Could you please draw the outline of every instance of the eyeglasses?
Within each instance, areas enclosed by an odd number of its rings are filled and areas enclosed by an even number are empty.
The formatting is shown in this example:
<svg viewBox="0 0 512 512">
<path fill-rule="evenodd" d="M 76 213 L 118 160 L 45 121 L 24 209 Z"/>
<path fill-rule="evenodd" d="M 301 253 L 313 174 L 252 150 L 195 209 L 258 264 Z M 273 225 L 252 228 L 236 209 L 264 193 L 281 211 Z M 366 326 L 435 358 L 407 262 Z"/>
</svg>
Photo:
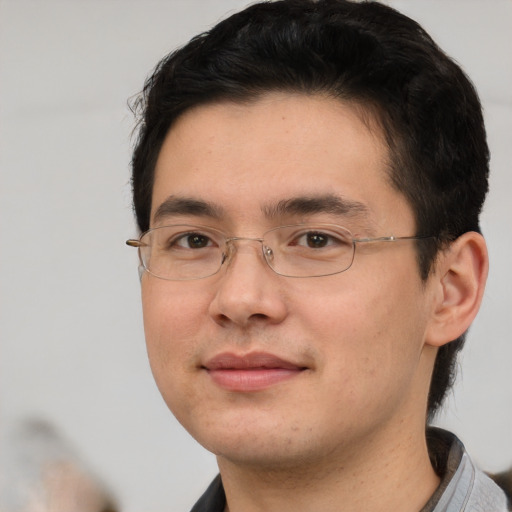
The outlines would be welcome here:
<svg viewBox="0 0 512 512">
<path fill-rule="evenodd" d="M 196 225 L 172 225 L 153 228 L 143 233 L 139 239 L 126 240 L 127 245 L 138 248 L 140 261 L 143 268 L 151 274 L 161 279 L 181 281 L 205 278 L 216 274 L 226 262 L 230 261 L 236 251 L 235 242 L 251 241 L 260 243 L 264 260 L 273 271 L 281 276 L 302 278 L 327 276 L 343 272 L 350 268 L 354 259 L 356 243 L 394 242 L 401 240 L 418 240 L 433 237 L 429 236 L 417 236 L 365 238 L 355 239 L 350 231 L 340 226 L 329 224 L 299 224 L 281 226 L 267 231 L 262 238 L 230 237 L 217 229 Z"/>
</svg>

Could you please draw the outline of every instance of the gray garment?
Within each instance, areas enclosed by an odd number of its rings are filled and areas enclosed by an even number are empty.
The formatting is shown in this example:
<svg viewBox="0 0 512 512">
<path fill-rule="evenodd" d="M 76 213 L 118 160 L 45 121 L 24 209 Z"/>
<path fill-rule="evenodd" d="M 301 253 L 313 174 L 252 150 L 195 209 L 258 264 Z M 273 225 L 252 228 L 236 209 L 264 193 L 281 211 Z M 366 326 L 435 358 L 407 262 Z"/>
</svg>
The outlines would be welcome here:
<svg viewBox="0 0 512 512">
<path fill-rule="evenodd" d="M 438 488 L 421 512 L 507 512 L 507 500 L 503 491 L 487 476 L 483 472 L 476 468 L 459 439 L 449 432 L 436 428 L 432 428 L 427 431 L 427 437 L 431 458 L 434 467 L 442 479 Z"/>
<path fill-rule="evenodd" d="M 504 492 L 488 477 L 476 468 L 466 453 L 464 453 L 458 468 L 441 498 L 432 512 L 456 512 L 460 511 L 475 512 L 507 512 L 506 498 Z"/>
<path fill-rule="evenodd" d="M 427 433 L 427 439 L 431 460 L 434 468 L 441 478 L 441 483 L 426 505 L 419 512 L 507 512 L 507 500 L 503 491 L 488 477 L 476 468 L 467 454 L 463 445 L 455 435 L 438 428 L 428 428 Z M 221 479 L 219 474 L 190 512 L 223 512 L 226 501 Z"/>
</svg>

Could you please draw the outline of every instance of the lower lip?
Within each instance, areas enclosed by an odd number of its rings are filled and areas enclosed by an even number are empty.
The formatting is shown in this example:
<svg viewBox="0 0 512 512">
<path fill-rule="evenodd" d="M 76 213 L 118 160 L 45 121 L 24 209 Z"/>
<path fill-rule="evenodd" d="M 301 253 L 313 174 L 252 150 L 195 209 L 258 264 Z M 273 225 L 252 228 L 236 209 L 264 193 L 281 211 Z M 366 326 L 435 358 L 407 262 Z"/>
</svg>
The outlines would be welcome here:
<svg viewBox="0 0 512 512">
<path fill-rule="evenodd" d="M 298 369 L 295 370 L 278 368 L 274 369 L 268 368 L 257 368 L 244 370 L 236 369 L 231 370 L 227 369 L 212 370 L 208 370 L 209 375 L 217 385 L 230 391 L 247 392 L 263 390 L 281 382 L 286 381 L 300 374 L 302 370 Z"/>
</svg>

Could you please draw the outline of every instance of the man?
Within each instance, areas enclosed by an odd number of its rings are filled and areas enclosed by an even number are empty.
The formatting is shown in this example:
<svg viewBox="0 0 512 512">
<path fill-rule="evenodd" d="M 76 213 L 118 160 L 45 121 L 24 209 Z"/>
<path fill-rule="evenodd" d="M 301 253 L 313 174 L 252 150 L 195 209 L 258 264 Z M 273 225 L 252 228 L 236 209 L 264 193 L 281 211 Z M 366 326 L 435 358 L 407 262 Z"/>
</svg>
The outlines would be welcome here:
<svg viewBox="0 0 512 512">
<path fill-rule="evenodd" d="M 232 16 L 163 60 L 146 84 L 137 106 L 142 120 L 133 158 L 134 204 L 141 237 L 128 243 L 139 248 L 145 330 L 151 368 L 164 399 L 181 424 L 206 448 L 216 454 L 220 473 L 193 511 L 378 511 L 506 510 L 505 494 L 473 466 L 461 443 L 450 433 L 425 427 L 440 406 L 453 378 L 454 360 L 481 302 L 489 262 L 478 219 L 487 190 L 488 154 L 479 100 L 469 80 L 416 23 L 378 2 L 287 0 L 254 5 Z"/>
</svg>

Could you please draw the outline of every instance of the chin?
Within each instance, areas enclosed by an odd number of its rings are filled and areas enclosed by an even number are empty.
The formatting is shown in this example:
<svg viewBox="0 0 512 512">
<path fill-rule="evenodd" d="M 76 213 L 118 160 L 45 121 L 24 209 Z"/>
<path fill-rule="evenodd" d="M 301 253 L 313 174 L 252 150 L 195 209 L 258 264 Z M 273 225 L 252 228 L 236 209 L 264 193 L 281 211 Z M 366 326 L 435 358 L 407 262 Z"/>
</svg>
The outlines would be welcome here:
<svg viewBox="0 0 512 512">
<path fill-rule="evenodd" d="M 287 423 L 276 422 L 274 418 L 262 420 L 243 418 L 225 418 L 214 424 L 205 422 L 196 430 L 188 424 L 183 425 L 195 439 L 207 450 L 217 456 L 219 460 L 225 460 L 237 465 L 272 470 L 297 469 L 297 465 L 303 463 L 316 457 L 321 458 L 333 451 L 334 447 L 326 445 L 322 446 L 324 440 L 314 434 L 315 430 L 312 426 Z"/>
</svg>

